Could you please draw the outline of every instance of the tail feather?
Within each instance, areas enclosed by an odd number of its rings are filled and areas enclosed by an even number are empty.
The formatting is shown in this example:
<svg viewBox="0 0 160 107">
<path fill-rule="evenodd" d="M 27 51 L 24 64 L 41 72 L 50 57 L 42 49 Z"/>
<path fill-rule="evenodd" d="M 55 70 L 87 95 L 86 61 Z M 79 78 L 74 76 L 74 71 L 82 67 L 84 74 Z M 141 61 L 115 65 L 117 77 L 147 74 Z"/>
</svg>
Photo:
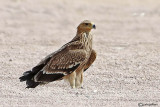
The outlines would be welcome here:
<svg viewBox="0 0 160 107">
<path fill-rule="evenodd" d="M 30 72 L 32 71 L 27 71 L 22 74 L 24 75 L 19 78 L 20 80 L 20 82 L 27 81 L 27 80 L 31 80 L 34 75 Z"/>
<path fill-rule="evenodd" d="M 19 78 L 20 80 L 20 82 L 26 81 L 26 83 L 27 87 L 25 88 L 34 88 L 40 84 L 42 84 L 42 82 L 35 82 L 33 79 L 36 74 L 41 70 L 43 69 L 45 65 L 49 62 L 52 57 L 51 58 L 52 53 L 51 55 L 47 56 L 45 59 L 40 62 L 40 64 L 36 65 L 38 66 L 33 67 L 31 71 L 27 71 L 22 74 L 24 75 Z"/>
<path fill-rule="evenodd" d="M 41 82 L 35 82 L 32 80 L 28 80 L 26 81 L 27 87 L 25 88 L 33 88 L 37 87 L 40 83 Z"/>
<path fill-rule="evenodd" d="M 26 81 L 26 83 L 27 87 L 25 88 L 34 88 L 40 84 L 39 82 L 35 82 L 33 79 L 33 78 L 35 74 L 34 75 L 31 71 L 27 71 L 22 74 L 24 75 L 19 78 L 20 80 L 20 82 Z"/>
<path fill-rule="evenodd" d="M 31 71 L 27 71 L 23 73 L 23 75 L 27 75 L 31 73 Z"/>
</svg>

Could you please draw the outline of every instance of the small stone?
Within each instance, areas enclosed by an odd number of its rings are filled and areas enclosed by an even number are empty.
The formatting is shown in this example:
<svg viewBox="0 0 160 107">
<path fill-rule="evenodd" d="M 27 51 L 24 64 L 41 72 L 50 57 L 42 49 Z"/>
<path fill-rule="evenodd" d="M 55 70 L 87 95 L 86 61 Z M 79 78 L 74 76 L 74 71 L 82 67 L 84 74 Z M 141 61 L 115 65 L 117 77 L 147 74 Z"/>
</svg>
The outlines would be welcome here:
<svg viewBox="0 0 160 107">
<path fill-rule="evenodd" d="M 141 17 L 145 16 L 145 13 L 143 11 L 140 15 Z"/>
<path fill-rule="evenodd" d="M 95 93 L 98 91 L 96 90 L 92 91 Z"/>
<path fill-rule="evenodd" d="M 76 96 L 80 95 L 78 94 L 80 93 L 76 92 Z"/>
<path fill-rule="evenodd" d="M 90 98 L 90 96 L 86 95 L 87 98 Z"/>
<path fill-rule="evenodd" d="M 12 61 L 12 59 L 9 59 L 9 61 Z"/>
</svg>

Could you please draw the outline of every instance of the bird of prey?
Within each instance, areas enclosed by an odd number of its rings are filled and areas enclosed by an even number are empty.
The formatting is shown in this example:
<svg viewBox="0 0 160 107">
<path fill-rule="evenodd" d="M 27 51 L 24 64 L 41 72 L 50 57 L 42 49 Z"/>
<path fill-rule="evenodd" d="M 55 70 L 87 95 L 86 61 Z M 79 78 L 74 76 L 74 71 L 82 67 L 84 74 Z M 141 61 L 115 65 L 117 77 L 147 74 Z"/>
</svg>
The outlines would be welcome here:
<svg viewBox="0 0 160 107">
<path fill-rule="evenodd" d="M 77 33 L 75 37 L 69 42 L 64 45 L 58 50 L 50 54 L 40 61 L 36 66 L 32 68 L 32 70 L 24 72 L 23 74 L 24 75 L 19 78 L 21 82 L 24 81 L 26 81 L 27 88 L 34 88 L 39 85 L 44 84 L 58 80 L 62 80 L 63 79 L 67 80 L 70 84 L 71 88 L 78 88 L 82 87 L 83 77 L 83 72 L 87 70 L 95 60 L 96 58 L 96 53 L 92 48 L 92 37 L 91 30 L 96 28 L 95 24 L 88 20 L 84 20 L 77 28 Z"/>
</svg>

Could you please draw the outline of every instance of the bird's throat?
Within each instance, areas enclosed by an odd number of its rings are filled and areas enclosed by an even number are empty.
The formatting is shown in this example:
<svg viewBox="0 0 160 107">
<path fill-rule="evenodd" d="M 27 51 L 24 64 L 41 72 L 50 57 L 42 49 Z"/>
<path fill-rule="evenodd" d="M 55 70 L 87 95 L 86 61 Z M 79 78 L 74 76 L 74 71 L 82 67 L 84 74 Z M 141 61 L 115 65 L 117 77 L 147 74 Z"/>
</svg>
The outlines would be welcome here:
<svg viewBox="0 0 160 107">
<path fill-rule="evenodd" d="M 88 33 L 85 32 L 83 33 L 81 33 L 80 36 L 80 41 L 83 45 L 86 50 L 89 51 L 92 49 L 92 35 L 91 34 L 87 32 Z"/>
</svg>

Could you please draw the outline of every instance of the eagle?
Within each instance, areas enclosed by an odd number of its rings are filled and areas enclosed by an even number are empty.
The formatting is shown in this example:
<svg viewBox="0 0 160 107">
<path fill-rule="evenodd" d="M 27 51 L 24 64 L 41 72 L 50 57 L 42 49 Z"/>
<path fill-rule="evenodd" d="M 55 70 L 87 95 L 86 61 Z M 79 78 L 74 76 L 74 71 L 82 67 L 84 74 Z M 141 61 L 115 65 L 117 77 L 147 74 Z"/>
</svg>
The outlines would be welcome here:
<svg viewBox="0 0 160 107">
<path fill-rule="evenodd" d="M 20 79 L 20 82 L 26 81 L 27 88 L 34 88 L 42 84 L 47 84 L 47 83 L 63 79 L 68 81 L 72 89 L 73 88 L 80 88 L 82 87 L 83 79 L 83 74 L 92 64 L 95 60 L 96 58 L 96 54 L 95 50 L 92 49 L 92 37 L 91 30 L 96 28 L 95 24 L 88 20 L 83 20 L 85 21 L 81 22 L 77 28 L 77 33 L 75 37 L 69 42 L 64 45 L 58 50 L 50 54 L 43 59 L 34 67 L 29 71 L 24 72 L 22 76 L 18 79 Z"/>
</svg>

